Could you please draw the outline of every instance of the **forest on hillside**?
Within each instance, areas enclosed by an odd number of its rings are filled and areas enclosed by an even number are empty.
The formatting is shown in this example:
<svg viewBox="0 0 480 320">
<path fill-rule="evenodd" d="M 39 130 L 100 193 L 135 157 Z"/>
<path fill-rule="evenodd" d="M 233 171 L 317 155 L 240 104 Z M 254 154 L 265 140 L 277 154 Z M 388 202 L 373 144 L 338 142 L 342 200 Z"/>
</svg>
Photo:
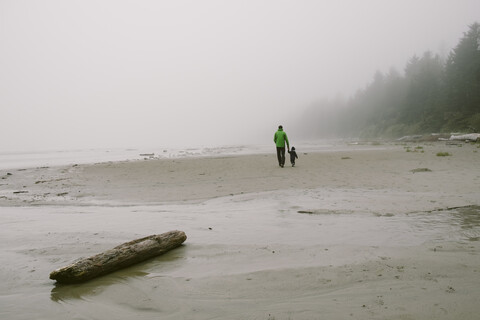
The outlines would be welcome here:
<svg viewBox="0 0 480 320">
<path fill-rule="evenodd" d="M 303 136 L 310 138 L 332 136 L 374 138 L 397 138 L 407 135 L 437 133 L 464 132 L 465 133 L 480 132 L 480 24 L 474 22 L 447 57 L 443 59 L 437 54 L 426 52 L 421 56 L 414 56 L 407 61 L 403 75 L 392 68 L 388 73 L 376 72 L 371 83 L 346 101 L 338 100 L 326 100 L 315 103 L 302 117 Z"/>
</svg>

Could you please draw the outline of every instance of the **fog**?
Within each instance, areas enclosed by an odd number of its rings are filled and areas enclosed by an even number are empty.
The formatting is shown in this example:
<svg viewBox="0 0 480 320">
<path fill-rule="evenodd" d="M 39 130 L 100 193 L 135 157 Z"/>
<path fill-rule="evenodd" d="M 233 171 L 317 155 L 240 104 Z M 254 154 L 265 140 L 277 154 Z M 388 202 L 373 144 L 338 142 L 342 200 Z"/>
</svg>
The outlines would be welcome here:
<svg viewBox="0 0 480 320">
<path fill-rule="evenodd" d="M 295 138 L 294 118 L 314 101 L 326 97 L 350 96 L 369 82 L 376 70 L 386 71 L 393 67 L 400 71 L 411 56 L 430 50 L 446 56 L 473 22 L 480 21 L 480 4 L 479 0 L 317 1 L 185 1 L 133 1 L 117 0 L 95 1 L 38 1 L 0 0 L 0 151 L 115 147 L 130 148 L 150 146 L 206 146 L 240 144 L 271 144 L 277 124 L 283 124 L 291 140 Z"/>
</svg>

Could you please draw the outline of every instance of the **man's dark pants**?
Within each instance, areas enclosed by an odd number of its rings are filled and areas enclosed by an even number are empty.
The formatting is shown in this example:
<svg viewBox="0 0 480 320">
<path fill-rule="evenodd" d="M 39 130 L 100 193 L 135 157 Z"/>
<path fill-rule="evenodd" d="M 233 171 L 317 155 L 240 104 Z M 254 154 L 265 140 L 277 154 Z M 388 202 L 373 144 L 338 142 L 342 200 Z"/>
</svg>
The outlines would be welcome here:
<svg viewBox="0 0 480 320">
<path fill-rule="evenodd" d="M 280 166 L 284 166 L 285 162 L 285 147 L 277 147 L 277 158 Z"/>
</svg>

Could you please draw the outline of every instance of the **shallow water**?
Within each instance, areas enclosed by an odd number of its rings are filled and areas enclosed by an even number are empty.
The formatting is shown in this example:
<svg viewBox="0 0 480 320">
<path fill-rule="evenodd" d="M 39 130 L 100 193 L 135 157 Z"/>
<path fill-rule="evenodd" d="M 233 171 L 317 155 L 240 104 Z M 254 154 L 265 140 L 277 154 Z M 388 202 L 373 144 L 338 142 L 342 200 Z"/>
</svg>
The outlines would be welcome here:
<svg viewBox="0 0 480 320">
<path fill-rule="evenodd" d="M 18 152 L 0 152 L 0 170 L 52 166 L 57 166 L 77 164 L 84 164 L 113 161 L 125 161 L 147 159 L 159 159 L 214 156 L 223 155 L 253 154 L 260 153 L 269 150 L 266 146 L 242 146 L 227 146 L 207 147 L 203 146 L 193 147 L 163 147 L 141 148 L 120 148 L 98 149 L 58 150 L 30 151 Z M 315 147 L 324 146 L 320 144 Z"/>
<path fill-rule="evenodd" d="M 177 311 L 192 318 L 195 313 L 179 303 L 194 292 L 185 293 L 178 283 L 207 277 L 229 277 L 263 271 L 359 263 L 379 256 L 378 248 L 409 247 L 436 243 L 477 241 L 480 235 L 480 207 L 474 206 L 423 212 L 416 212 L 375 214 L 349 207 L 337 208 L 325 199 L 326 195 L 324 190 L 282 191 L 218 198 L 198 204 L 169 204 L 150 206 L 52 206 L 3 208 L 0 217 L 1 232 L 0 237 L 0 319 L 88 319 L 108 319 L 151 318 L 157 314 L 174 318 Z M 133 239 L 176 229 L 185 231 L 188 237 L 185 245 L 163 256 L 84 284 L 71 286 L 58 286 L 47 278 L 50 272 L 79 258 L 92 255 Z M 214 299 L 219 293 L 204 294 L 203 299 Z M 152 302 L 153 296 L 163 302 Z"/>
</svg>

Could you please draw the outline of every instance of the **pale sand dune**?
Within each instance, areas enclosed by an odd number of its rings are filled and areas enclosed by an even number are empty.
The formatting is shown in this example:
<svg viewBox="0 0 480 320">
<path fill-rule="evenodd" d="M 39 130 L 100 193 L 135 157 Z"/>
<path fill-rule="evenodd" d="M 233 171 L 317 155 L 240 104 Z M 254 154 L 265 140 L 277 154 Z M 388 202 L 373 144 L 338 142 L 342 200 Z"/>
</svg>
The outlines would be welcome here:
<svg viewBox="0 0 480 320">
<path fill-rule="evenodd" d="M 480 220 L 479 216 L 480 194 L 480 149 L 475 145 L 456 146 L 435 143 L 410 146 L 411 153 L 402 145 L 355 147 L 348 151 L 299 154 L 296 167 L 277 167 L 275 154 L 210 158 L 138 161 L 12 171 L 0 181 L 1 264 L 0 318 L 23 319 L 35 315 L 40 318 L 59 319 L 70 317 L 105 319 L 115 318 L 174 319 L 478 319 L 480 308 L 476 300 L 480 292 Z M 79 286 L 56 287 L 48 279 L 48 273 L 80 256 L 91 255 L 133 238 L 174 228 L 186 231 L 188 238 L 184 247 L 158 259 Z M 449 152 L 452 156 L 438 157 L 436 152 Z"/>
</svg>

